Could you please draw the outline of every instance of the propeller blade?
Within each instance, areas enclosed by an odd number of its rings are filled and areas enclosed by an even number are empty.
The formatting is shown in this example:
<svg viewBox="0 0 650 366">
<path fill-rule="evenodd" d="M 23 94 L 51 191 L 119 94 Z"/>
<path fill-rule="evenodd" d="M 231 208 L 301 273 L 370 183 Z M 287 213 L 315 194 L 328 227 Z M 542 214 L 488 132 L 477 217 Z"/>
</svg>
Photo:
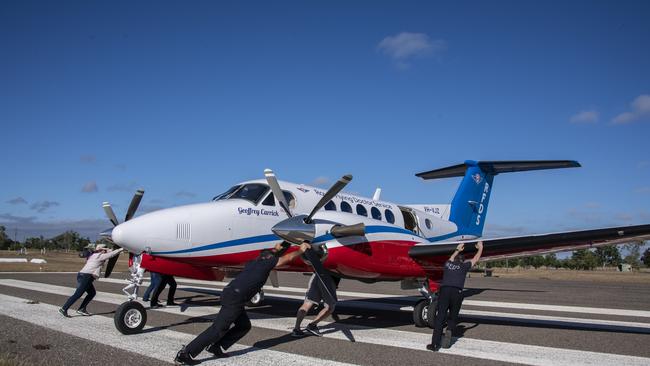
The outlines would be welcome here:
<svg viewBox="0 0 650 366">
<path fill-rule="evenodd" d="M 109 202 L 103 202 L 102 206 L 104 210 L 106 215 L 114 226 L 117 226 L 119 223 L 115 215 Z"/>
<path fill-rule="evenodd" d="M 278 274 L 276 270 L 272 270 L 270 273 L 269 280 L 270 278 L 271 283 L 274 288 L 278 288 L 279 287 L 279 283 Z"/>
<path fill-rule="evenodd" d="M 129 206 L 125 217 L 125 221 L 129 221 L 134 215 L 139 205 L 141 200 L 144 193 L 144 189 L 138 189 L 133 198 Z"/>
<path fill-rule="evenodd" d="M 362 222 L 354 225 L 337 225 L 332 227 L 330 231 L 331 235 L 338 238 L 340 237 L 359 236 L 365 236 L 365 226 Z"/>
<path fill-rule="evenodd" d="M 278 200 L 279 204 L 285 212 L 288 217 L 293 217 L 292 213 L 290 212 L 288 204 L 275 175 L 271 169 L 265 169 L 264 172 L 267 181 L 273 193 L 275 198 Z"/>
<path fill-rule="evenodd" d="M 340 192 L 352 179 L 352 175 L 348 174 L 343 176 L 336 182 L 334 184 L 325 194 L 313 209 L 309 215 L 305 220 L 306 223 L 311 223 L 312 218 L 318 210 L 319 210 Z"/>
<path fill-rule="evenodd" d="M 106 269 L 104 273 L 104 277 L 107 278 L 111 275 L 113 269 L 119 257 L 119 254 L 109 259 Z"/>
</svg>

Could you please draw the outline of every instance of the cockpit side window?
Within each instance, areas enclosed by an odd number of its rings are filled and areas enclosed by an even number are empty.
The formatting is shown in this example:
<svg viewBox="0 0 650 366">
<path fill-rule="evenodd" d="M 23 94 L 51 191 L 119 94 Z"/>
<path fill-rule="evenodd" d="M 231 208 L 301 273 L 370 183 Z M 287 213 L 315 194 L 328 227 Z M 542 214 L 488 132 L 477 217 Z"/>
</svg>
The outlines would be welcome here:
<svg viewBox="0 0 650 366">
<path fill-rule="evenodd" d="M 269 189 L 268 185 L 257 183 L 249 183 L 251 184 L 246 184 L 229 196 L 228 199 L 244 199 L 249 201 L 255 204 L 257 204 L 262 197 L 266 194 Z"/>
<path fill-rule="evenodd" d="M 232 187 L 225 192 L 218 195 L 213 198 L 212 200 L 215 201 L 226 199 L 228 199 L 233 193 L 234 192 L 241 187 L 241 185 L 237 185 Z"/>
<path fill-rule="evenodd" d="M 285 195 L 285 199 L 288 203 L 291 209 L 295 208 L 295 199 L 293 195 L 288 191 L 283 191 L 284 197 Z M 264 200 L 261 204 L 268 206 L 275 206 L 275 200 L 273 192 L 271 192 Z"/>
</svg>

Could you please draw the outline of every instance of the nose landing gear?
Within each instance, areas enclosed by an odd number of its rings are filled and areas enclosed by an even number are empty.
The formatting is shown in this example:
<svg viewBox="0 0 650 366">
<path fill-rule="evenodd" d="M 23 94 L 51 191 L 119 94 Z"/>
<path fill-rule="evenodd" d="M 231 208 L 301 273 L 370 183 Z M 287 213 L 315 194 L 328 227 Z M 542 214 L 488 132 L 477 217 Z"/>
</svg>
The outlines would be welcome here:
<svg viewBox="0 0 650 366">
<path fill-rule="evenodd" d="M 132 255 L 132 265 L 130 266 L 131 278 L 127 280 L 128 285 L 121 290 L 127 295 L 128 301 L 123 303 L 116 309 L 114 317 L 114 323 L 117 330 L 121 333 L 127 335 L 140 333 L 146 324 L 147 318 L 147 313 L 145 308 L 137 299 L 139 286 L 143 283 L 142 282 L 145 269 L 140 267 L 142 255 Z"/>
</svg>

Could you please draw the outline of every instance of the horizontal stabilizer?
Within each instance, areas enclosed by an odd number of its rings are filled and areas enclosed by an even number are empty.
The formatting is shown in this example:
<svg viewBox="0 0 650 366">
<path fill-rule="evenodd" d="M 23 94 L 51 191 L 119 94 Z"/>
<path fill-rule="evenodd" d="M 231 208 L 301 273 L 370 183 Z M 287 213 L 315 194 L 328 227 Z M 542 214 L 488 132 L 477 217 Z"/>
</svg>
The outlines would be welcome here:
<svg viewBox="0 0 650 366">
<path fill-rule="evenodd" d="M 477 162 L 471 161 L 456 165 L 429 171 L 416 174 L 416 176 L 426 180 L 443 178 L 464 176 L 468 166 L 478 166 L 482 171 L 493 176 L 501 173 L 525 171 L 563 168 L 578 167 L 582 166 L 578 162 L 571 160 L 540 160 L 536 161 L 481 161 Z"/>
</svg>

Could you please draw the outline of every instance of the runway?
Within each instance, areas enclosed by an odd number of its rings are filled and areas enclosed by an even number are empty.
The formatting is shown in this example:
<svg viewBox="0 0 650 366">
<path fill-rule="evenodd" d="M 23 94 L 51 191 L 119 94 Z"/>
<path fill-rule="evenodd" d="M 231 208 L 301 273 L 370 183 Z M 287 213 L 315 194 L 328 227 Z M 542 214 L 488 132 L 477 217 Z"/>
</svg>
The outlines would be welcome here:
<svg viewBox="0 0 650 366">
<path fill-rule="evenodd" d="M 430 330 L 412 326 L 410 309 L 418 298 L 416 291 L 401 291 L 398 283 L 365 284 L 343 279 L 339 291 L 341 300 L 336 310 L 340 321 L 323 324 L 324 337 L 291 338 L 288 334 L 293 326 L 295 312 L 301 303 L 308 278 L 302 275 L 280 273 L 280 288 L 265 287 L 266 296 L 265 305 L 248 310 L 254 329 L 231 350 L 232 357 L 225 360 L 210 359 L 205 352 L 199 357 L 207 364 L 277 365 L 281 364 L 366 365 L 394 364 L 407 365 L 439 364 L 459 365 L 512 364 L 548 365 L 650 365 L 650 284 L 606 284 L 602 283 L 472 277 L 467 280 L 467 296 L 461 312 L 461 323 L 452 348 L 434 354 L 426 350 L 425 345 L 430 342 Z M 114 327 L 112 313 L 126 298 L 121 292 L 124 274 L 116 273 L 111 278 L 94 282 L 99 294 L 88 308 L 95 316 L 65 319 L 55 311 L 74 290 L 75 273 L 0 273 L 0 315 L 1 327 L 0 352 L 17 354 L 33 364 L 115 364 L 128 362 L 154 365 L 170 363 L 178 349 L 207 327 L 219 307 L 218 296 L 225 283 L 178 279 L 179 287 L 175 298 L 182 306 L 150 311 L 147 329 L 141 335 L 123 336 Z M 95 350 L 90 355 L 80 349 L 80 344 Z"/>
</svg>

